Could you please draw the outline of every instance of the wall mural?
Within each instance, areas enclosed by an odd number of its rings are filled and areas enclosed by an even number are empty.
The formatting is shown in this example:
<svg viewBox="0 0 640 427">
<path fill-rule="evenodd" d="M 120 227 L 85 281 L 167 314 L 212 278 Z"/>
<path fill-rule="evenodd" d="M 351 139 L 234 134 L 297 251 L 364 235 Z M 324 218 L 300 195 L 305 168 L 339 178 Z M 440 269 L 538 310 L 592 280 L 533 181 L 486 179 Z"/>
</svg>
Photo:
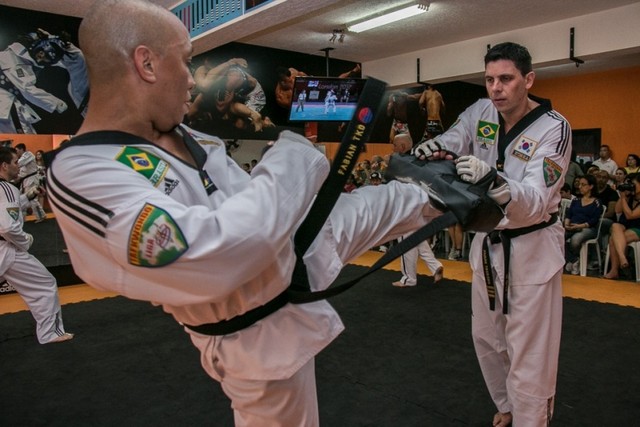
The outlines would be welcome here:
<svg viewBox="0 0 640 427">
<path fill-rule="evenodd" d="M 88 98 L 88 88 L 84 58 L 77 46 L 77 31 L 80 19 L 0 6 L 0 133 L 59 134 L 73 134 L 80 126 Z"/>
<path fill-rule="evenodd" d="M 324 56 L 304 54 L 237 43 L 231 43 L 194 57 L 194 78 L 196 85 L 192 107 L 185 120 L 187 124 L 199 130 L 225 138 L 246 139 L 275 139 L 281 130 L 289 129 L 302 133 L 305 124 L 289 121 L 289 113 L 292 103 L 298 103 L 293 94 L 295 78 L 299 76 L 312 76 L 325 77 L 327 70 L 327 60 Z M 329 59 L 329 72 L 332 76 L 357 78 L 361 76 L 359 64 L 347 61 Z"/>
<path fill-rule="evenodd" d="M 193 58 L 193 74 L 196 85 L 193 91 L 192 106 L 184 122 L 198 130 L 229 140 L 274 140 L 283 129 L 289 129 L 308 136 L 318 142 L 336 142 L 341 140 L 347 123 L 343 121 L 302 122 L 289 120 L 290 109 L 297 107 L 299 94 L 294 92 L 295 78 L 299 76 L 332 77 L 357 79 L 362 77 L 359 63 L 330 58 L 321 50 L 312 55 L 237 43 L 229 43 Z M 3 6 L 0 6 L 0 133 L 74 134 L 81 125 L 90 93 L 87 81 L 85 61 L 77 41 L 77 33 L 81 19 Z M 416 143 L 426 135 L 446 129 L 463 109 L 484 95 L 484 87 L 455 82 L 437 85 L 427 90 L 428 85 L 418 84 L 410 88 L 390 90 L 380 105 L 381 113 L 372 133 L 371 142 L 389 143 L 396 132 L 409 132 Z M 335 103 L 339 105 L 344 94 L 337 90 Z"/>
</svg>

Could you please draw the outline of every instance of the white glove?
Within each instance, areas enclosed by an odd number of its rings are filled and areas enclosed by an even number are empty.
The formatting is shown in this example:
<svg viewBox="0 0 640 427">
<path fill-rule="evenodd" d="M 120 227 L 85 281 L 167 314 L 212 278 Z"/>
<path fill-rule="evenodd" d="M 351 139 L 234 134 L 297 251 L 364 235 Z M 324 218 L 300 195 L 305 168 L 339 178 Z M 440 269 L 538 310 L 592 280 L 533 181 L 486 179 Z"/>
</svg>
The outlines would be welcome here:
<svg viewBox="0 0 640 427">
<path fill-rule="evenodd" d="M 61 113 L 67 110 L 68 106 L 67 105 L 64 101 L 60 101 L 56 106 L 55 112 L 56 111 L 57 113 Z"/>
<path fill-rule="evenodd" d="M 491 172 L 491 167 L 485 162 L 474 156 L 468 155 L 459 157 L 456 163 L 456 169 L 458 174 L 462 180 L 474 184 Z"/>
<path fill-rule="evenodd" d="M 421 160 L 426 160 L 432 157 L 435 152 L 444 151 L 444 146 L 438 140 L 431 139 L 418 144 L 412 151 L 412 154 L 417 158 Z"/>
<path fill-rule="evenodd" d="M 507 204 L 511 199 L 510 189 L 508 183 L 502 179 L 503 178 L 498 177 L 492 186 L 492 187 L 487 193 L 488 196 L 496 202 L 499 206 L 503 206 Z"/>
<path fill-rule="evenodd" d="M 27 246 L 27 250 L 32 246 L 34 239 L 32 235 L 28 233 L 26 233 L 27 241 L 28 241 Z"/>
</svg>

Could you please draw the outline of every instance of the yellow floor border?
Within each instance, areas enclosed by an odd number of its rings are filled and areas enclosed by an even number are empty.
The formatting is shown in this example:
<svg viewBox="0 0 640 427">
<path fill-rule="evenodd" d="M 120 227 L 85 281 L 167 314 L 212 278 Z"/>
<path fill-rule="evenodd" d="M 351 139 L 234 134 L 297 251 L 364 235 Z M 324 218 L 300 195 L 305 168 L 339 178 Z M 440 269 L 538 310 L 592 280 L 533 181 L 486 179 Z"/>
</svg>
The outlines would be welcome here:
<svg viewBox="0 0 640 427">
<path fill-rule="evenodd" d="M 563 278 L 563 295 L 567 297 L 640 308 L 640 283 L 617 280 L 609 280 L 597 278 L 576 276 L 565 274 Z M 111 297 L 115 296 L 115 293 L 98 291 L 84 284 L 60 287 L 59 292 L 61 304 L 73 303 Z M 471 278 L 471 270 L 467 261 L 455 261 L 441 260 L 444 267 L 444 276 L 449 279 L 470 282 Z M 12 313 L 28 309 L 18 294 L 0 295 L 0 314 Z M 379 252 L 369 251 L 354 261 L 353 265 L 370 266 L 384 254 Z M 386 269 L 400 272 L 400 260 L 395 260 L 385 267 Z M 422 261 L 418 264 L 418 274 L 430 275 L 429 271 Z"/>
</svg>

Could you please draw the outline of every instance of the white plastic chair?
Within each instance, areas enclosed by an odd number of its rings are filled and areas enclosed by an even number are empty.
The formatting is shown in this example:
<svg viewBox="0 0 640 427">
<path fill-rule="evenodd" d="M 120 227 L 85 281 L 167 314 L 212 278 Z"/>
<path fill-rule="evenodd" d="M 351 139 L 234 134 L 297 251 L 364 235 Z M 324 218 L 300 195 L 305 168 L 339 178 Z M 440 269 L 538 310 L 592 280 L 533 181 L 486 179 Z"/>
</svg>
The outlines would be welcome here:
<svg viewBox="0 0 640 427">
<path fill-rule="evenodd" d="M 602 265 L 601 253 L 599 243 L 601 227 L 603 220 L 604 215 L 607 209 L 607 206 L 602 206 L 602 212 L 598 224 L 597 229 L 597 233 L 595 237 L 584 242 L 582 244 L 580 251 L 580 256 L 579 260 L 580 268 L 580 276 L 586 276 L 587 274 L 588 263 L 589 245 L 595 245 L 598 262 L 598 268 L 600 269 Z"/>
<path fill-rule="evenodd" d="M 635 263 L 635 274 L 636 282 L 640 282 L 640 241 L 628 243 L 627 247 L 632 249 L 634 253 Z M 610 257 L 610 248 L 608 244 L 605 258 L 605 262 L 603 271 L 606 275 L 609 265 Z"/>
<path fill-rule="evenodd" d="M 559 219 L 561 223 L 563 223 L 566 212 L 571 204 L 572 200 L 563 198 L 561 201 L 559 211 Z"/>
</svg>

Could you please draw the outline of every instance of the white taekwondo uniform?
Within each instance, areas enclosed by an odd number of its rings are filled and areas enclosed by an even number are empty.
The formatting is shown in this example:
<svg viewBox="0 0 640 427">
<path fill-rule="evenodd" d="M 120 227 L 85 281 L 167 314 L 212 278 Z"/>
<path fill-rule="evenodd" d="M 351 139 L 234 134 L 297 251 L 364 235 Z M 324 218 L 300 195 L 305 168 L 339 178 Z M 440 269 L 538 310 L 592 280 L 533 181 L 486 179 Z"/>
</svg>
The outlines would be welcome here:
<svg viewBox="0 0 640 427">
<path fill-rule="evenodd" d="M 560 222 L 556 221 L 551 225 L 512 239 L 510 243 L 510 283 L 508 295 L 508 314 L 503 314 L 503 287 L 505 275 L 504 253 L 502 244 L 489 244 L 491 267 L 496 287 L 496 310 L 490 310 L 482 258 L 482 248 L 486 233 L 478 233 L 473 240 L 470 252 L 470 263 L 473 270 L 472 289 L 472 332 L 477 356 L 491 396 L 500 412 L 512 412 L 514 426 L 545 426 L 552 410 L 555 391 L 562 318 L 562 302 L 561 279 L 564 262 L 564 231 Z M 496 167 L 499 160 L 499 141 L 509 142 L 504 151 L 504 168 L 498 167 L 499 175 L 507 181 L 511 192 L 511 200 L 506 206 L 505 216 L 496 228 L 502 230 L 518 229 L 549 221 L 558 210 L 561 188 L 570 159 L 571 147 L 571 130 L 567 121 L 547 104 L 529 113 L 544 112 L 535 120 L 528 114 L 505 136 L 500 129 L 501 120 L 498 112 L 489 99 L 481 99 L 464 111 L 450 129 L 435 138 L 448 150 L 460 155 L 471 154 Z"/>
<path fill-rule="evenodd" d="M 307 139 L 286 131 L 248 176 L 226 153 L 223 141 L 190 130 L 199 142 L 184 140 L 201 163 L 200 171 L 145 140 L 120 132 L 105 131 L 82 135 L 73 139 L 55 158 L 48 169 L 48 189 L 53 208 L 64 235 L 75 272 L 89 284 L 134 298 L 159 304 L 179 322 L 194 326 L 228 319 L 271 301 L 288 287 L 295 262 L 292 237 L 329 170 L 328 161 Z M 313 368 L 314 357 L 344 329 L 341 320 L 327 300 L 306 304 L 289 304 L 245 329 L 223 336 L 205 336 L 187 329 L 200 352 L 204 369 L 217 380 L 231 399 L 237 425 L 318 425 L 317 406 Z M 376 245 L 399 236 L 426 223 L 425 214 L 434 215 L 427 205 L 428 195 L 416 186 L 395 182 L 385 186 L 367 188 L 340 197 L 329 219 L 304 256 L 312 290 L 322 290 L 332 283 L 346 263 Z M 279 399 L 276 406 L 268 398 Z"/>
</svg>

